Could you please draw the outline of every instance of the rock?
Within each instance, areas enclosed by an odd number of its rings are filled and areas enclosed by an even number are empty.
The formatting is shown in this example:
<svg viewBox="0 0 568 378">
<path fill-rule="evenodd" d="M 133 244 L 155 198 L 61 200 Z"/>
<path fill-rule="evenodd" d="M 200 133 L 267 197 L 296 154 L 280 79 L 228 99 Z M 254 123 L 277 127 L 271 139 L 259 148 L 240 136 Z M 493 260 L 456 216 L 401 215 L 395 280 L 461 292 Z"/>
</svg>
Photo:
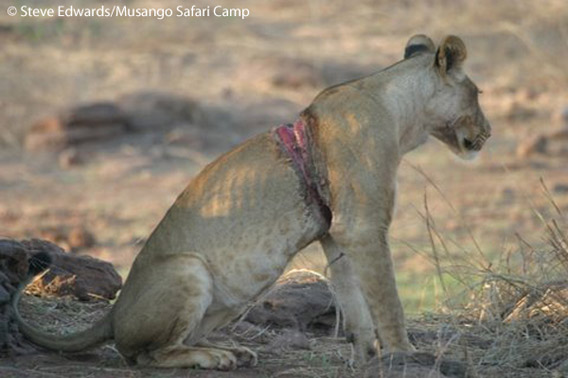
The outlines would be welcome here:
<svg viewBox="0 0 568 378">
<path fill-rule="evenodd" d="M 308 331 L 321 335 L 329 335 L 333 333 L 336 322 L 336 311 L 335 302 L 327 280 L 322 276 L 316 273 L 308 271 L 292 271 L 279 280 L 266 296 L 259 301 L 248 313 L 244 320 L 261 327 L 271 326 L 279 329 L 287 328 L 303 332 Z"/>
<path fill-rule="evenodd" d="M 182 124 L 188 124 L 206 126 L 207 122 L 205 113 L 197 103 L 191 99 L 175 95 L 157 92 L 139 92 L 120 97 L 115 103 L 127 117 L 129 126 L 138 131 L 154 131 L 162 129 L 167 129 Z"/>
<path fill-rule="evenodd" d="M 107 124 L 111 125 L 116 124 L 123 124 L 123 128 L 127 128 L 126 123 L 125 114 L 112 102 L 105 101 L 96 103 L 77 106 L 62 114 L 62 118 L 66 121 L 69 127 L 79 127 L 83 125 L 103 125 Z"/>
<path fill-rule="evenodd" d="M 0 355 L 9 354 L 16 352 L 23 353 L 32 351 L 33 349 L 29 344 L 25 342 L 22 336 L 18 331 L 14 318 L 10 300 L 20 282 L 26 279 L 28 268 L 28 257 L 25 249 L 22 244 L 14 240 L 0 239 Z"/>
<path fill-rule="evenodd" d="M 56 116 L 48 117 L 35 123 L 27 132 L 24 142 L 25 149 L 30 152 L 52 150 L 62 150 L 67 147 L 93 141 L 109 139 L 128 131 L 129 125 L 125 114 L 115 104 L 108 102 L 101 102 L 90 104 L 80 105 L 64 111 Z"/>
<path fill-rule="evenodd" d="M 37 279 L 28 287 L 28 291 L 36 294 L 62 296 L 71 295 L 80 300 L 86 301 L 98 299 L 114 299 L 122 284 L 122 279 L 111 264 L 91 257 L 66 253 L 58 246 L 47 241 L 36 239 L 30 239 L 21 242 L 28 254 L 34 254 L 41 251 L 48 253 L 52 259 L 51 267 L 41 278 Z"/>
<path fill-rule="evenodd" d="M 0 306 L 5 304 L 9 303 L 11 297 L 9 291 L 4 286 L 0 286 Z"/>
<path fill-rule="evenodd" d="M 164 93 L 146 92 L 139 92 L 120 97 L 115 102 L 107 101 L 84 104 L 66 109 L 55 115 L 44 118 L 33 124 L 27 132 L 24 138 L 24 147 L 29 152 L 52 151 L 61 152 L 59 156 L 59 164 L 64 170 L 83 163 L 85 158 L 78 150 L 73 148 L 89 142 L 108 141 L 131 132 L 145 132 L 166 131 L 181 125 L 185 127 L 189 125 L 203 127 L 208 126 L 206 112 L 193 100 L 184 97 Z"/>
<path fill-rule="evenodd" d="M 17 287 L 19 283 L 23 281 L 26 277 L 28 269 L 28 255 L 24 246 L 20 243 L 14 240 L 6 239 L 0 239 L 0 284 L 5 286 L 8 285 L 13 288 Z"/>
</svg>

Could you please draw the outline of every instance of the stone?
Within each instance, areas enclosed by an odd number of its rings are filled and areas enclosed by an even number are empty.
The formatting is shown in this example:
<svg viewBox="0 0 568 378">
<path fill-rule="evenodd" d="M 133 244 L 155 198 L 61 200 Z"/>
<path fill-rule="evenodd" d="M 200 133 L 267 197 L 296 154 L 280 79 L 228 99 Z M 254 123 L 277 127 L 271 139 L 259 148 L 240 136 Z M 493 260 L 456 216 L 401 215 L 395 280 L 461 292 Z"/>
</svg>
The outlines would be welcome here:
<svg viewBox="0 0 568 378">
<path fill-rule="evenodd" d="M 79 105 L 63 111 L 58 115 L 45 118 L 32 125 L 25 135 L 24 144 L 25 149 L 30 152 L 45 151 L 61 151 L 68 147 L 88 142 L 113 138 L 128 131 L 129 125 L 127 118 L 120 108 L 110 102 L 99 102 L 90 104 Z"/>
<path fill-rule="evenodd" d="M 172 128 L 181 124 L 185 124 L 206 126 L 208 124 L 205 113 L 197 102 L 185 97 L 166 93 L 156 92 L 137 92 L 117 98 L 116 104 L 127 117 L 129 126 L 134 130 L 139 131 L 154 131 Z"/>
<path fill-rule="evenodd" d="M 308 271 L 293 271 L 280 279 L 264 298 L 259 301 L 248 313 L 244 320 L 261 327 L 270 326 L 277 329 L 283 329 L 287 328 L 303 332 L 309 331 L 317 335 L 331 335 L 335 329 L 336 319 L 337 314 L 334 297 L 330 289 L 327 279 L 319 274 Z"/>
<path fill-rule="evenodd" d="M 49 269 L 41 278 L 37 279 L 28 287 L 28 291 L 38 294 L 60 296 L 70 295 L 80 300 L 87 301 L 99 299 L 113 300 L 122 284 L 122 279 L 110 263 L 92 257 L 67 253 L 56 245 L 47 241 L 36 239 L 22 241 L 28 253 L 33 254 L 40 252 L 46 252 L 52 257 L 52 263 Z"/>
</svg>

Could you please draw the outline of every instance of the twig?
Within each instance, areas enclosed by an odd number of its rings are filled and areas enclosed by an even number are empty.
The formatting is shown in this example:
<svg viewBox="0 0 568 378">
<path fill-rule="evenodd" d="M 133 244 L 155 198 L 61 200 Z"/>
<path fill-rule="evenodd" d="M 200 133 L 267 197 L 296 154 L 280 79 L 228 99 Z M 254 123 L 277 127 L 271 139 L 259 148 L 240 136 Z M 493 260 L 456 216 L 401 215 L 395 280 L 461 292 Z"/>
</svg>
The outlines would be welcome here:
<svg viewBox="0 0 568 378">
<path fill-rule="evenodd" d="M 443 290 L 446 296 L 448 294 L 447 287 L 446 287 L 442 272 L 438 251 L 432 233 L 432 228 L 433 220 L 429 212 L 427 196 L 427 192 L 425 190 L 424 195 L 424 205 L 426 217 L 426 225 L 428 233 L 434 259 L 436 270 Z"/>
</svg>

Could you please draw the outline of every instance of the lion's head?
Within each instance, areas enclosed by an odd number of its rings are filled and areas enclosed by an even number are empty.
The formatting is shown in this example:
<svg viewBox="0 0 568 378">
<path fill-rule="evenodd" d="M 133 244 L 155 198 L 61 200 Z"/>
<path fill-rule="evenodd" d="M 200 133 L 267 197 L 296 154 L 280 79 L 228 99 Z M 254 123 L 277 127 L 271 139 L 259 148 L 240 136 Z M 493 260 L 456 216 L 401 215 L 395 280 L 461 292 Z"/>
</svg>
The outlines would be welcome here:
<svg viewBox="0 0 568 378">
<path fill-rule="evenodd" d="M 437 49 L 431 39 L 423 35 L 417 35 L 412 37 L 406 45 L 405 54 L 405 59 L 411 59 L 419 55 L 427 54 L 431 57 L 430 66 L 436 77 L 434 91 L 426 105 L 426 128 L 429 134 L 446 144 L 454 153 L 466 160 L 475 157 L 491 134 L 491 128 L 480 107 L 478 100 L 478 96 L 481 92 L 463 70 L 463 63 L 466 59 L 467 53 L 465 45 L 460 38 L 452 35 L 446 37 Z"/>
</svg>

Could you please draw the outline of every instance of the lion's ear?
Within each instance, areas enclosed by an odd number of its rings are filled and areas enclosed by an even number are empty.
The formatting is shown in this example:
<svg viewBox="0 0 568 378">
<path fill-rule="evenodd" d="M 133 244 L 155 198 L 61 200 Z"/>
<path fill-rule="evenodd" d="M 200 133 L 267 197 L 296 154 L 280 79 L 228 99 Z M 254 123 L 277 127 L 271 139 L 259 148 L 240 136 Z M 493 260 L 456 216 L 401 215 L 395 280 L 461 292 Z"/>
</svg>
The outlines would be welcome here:
<svg viewBox="0 0 568 378">
<path fill-rule="evenodd" d="M 408 59 L 416 54 L 424 52 L 428 52 L 433 53 L 435 50 L 435 46 L 432 40 L 427 36 L 422 34 L 418 34 L 411 37 L 407 43 L 405 48 L 404 55 L 404 59 Z"/>
<path fill-rule="evenodd" d="M 450 35 L 445 37 L 442 43 L 439 47 L 436 53 L 436 65 L 439 69 L 442 75 L 444 75 L 452 70 L 461 68 L 462 63 L 466 60 L 467 52 L 464 42 L 457 36 Z"/>
</svg>

